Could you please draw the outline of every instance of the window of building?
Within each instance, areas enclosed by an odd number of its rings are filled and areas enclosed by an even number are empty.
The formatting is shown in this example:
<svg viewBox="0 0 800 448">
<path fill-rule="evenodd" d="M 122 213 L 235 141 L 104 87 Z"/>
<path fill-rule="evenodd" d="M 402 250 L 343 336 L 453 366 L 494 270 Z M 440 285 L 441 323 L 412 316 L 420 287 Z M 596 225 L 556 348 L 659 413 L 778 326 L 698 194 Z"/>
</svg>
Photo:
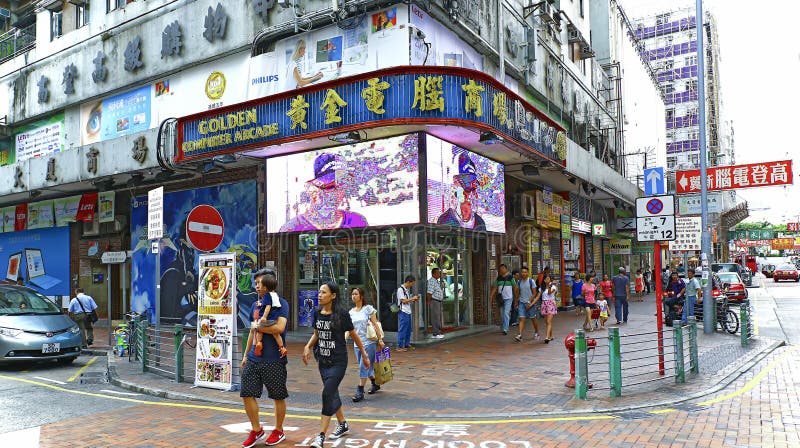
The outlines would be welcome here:
<svg viewBox="0 0 800 448">
<path fill-rule="evenodd" d="M 691 163 L 696 166 L 699 165 L 699 154 L 692 154 L 691 157 Z"/>
<path fill-rule="evenodd" d="M 669 108 L 671 109 L 666 109 L 666 118 L 667 122 L 671 122 L 674 120 L 675 116 L 675 109 L 673 108 Z"/>
<path fill-rule="evenodd" d="M 669 22 L 670 15 L 668 13 L 666 14 L 661 14 L 657 16 L 656 20 L 656 24 L 659 25 L 665 24 Z"/>
<path fill-rule="evenodd" d="M 675 91 L 674 84 L 672 83 L 665 83 L 663 86 L 665 93 L 672 93 Z"/>
<path fill-rule="evenodd" d="M 88 1 L 82 5 L 76 5 L 76 28 L 81 28 L 89 23 L 89 3 Z"/>
<path fill-rule="evenodd" d="M 51 41 L 62 36 L 63 34 L 63 11 L 51 11 L 50 14 Z"/>
<path fill-rule="evenodd" d="M 666 133 L 666 137 L 669 142 L 671 142 L 675 141 L 675 139 L 676 135 L 674 131 L 670 131 Z"/>
<path fill-rule="evenodd" d="M 676 157 L 672 156 L 671 157 L 667 157 L 667 168 L 671 169 L 675 167 L 676 163 Z"/>
<path fill-rule="evenodd" d="M 698 81 L 695 79 L 691 79 L 686 81 L 686 91 L 694 92 L 698 90 Z"/>
<path fill-rule="evenodd" d="M 132 3 L 132 2 L 136 0 L 106 0 L 107 8 L 107 12 L 110 12 L 114 10 L 124 8 L 126 4 Z"/>
<path fill-rule="evenodd" d="M 580 16 L 583 17 L 584 17 L 585 12 L 584 11 L 584 0 L 579 0 Z"/>
<path fill-rule="evenodd" d="M 674 66 L 674 61 L 672 60 L 668 60 L 664 61 L 664 69 L 665 71 L 672 70 Z"/>
<path fill-rule="evenodd" d="M 686 67 L 697 65 L 697 59 L 696 55 L 692 56 L 689 56 L 684 59 L 684 63 Z"/>
</svg>

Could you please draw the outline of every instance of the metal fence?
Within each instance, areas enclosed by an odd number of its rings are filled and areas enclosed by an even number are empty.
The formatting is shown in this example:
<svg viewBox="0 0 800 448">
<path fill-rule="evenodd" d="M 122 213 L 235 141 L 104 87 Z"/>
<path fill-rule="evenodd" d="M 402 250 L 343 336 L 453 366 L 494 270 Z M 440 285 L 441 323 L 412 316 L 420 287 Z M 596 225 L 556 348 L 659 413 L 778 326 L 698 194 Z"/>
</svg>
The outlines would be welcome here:
<svg viewBox="0 0 800 448">
<path fill-rule="evenodd" d="M 699 373 L 697 339 L 697 323 L 691 318 L 688 324 L 682 326 L 679 321 L 674 322 L 672 328 L 661 331 L 627 334 L 621 335 L 618 327 L 610 327 L 606 336 L 588 339 L 583 330 L 575 330 L 575 372 L 576 398 L 585 399 L 588 391 L 608 391 L 610 397 L 621 397 L 623 388 L 630 390 L 637 387 L 646 387 L 654 383 L 673 380 L 676 384 L 686 382 L 686 372 Z"/>
<path fill-rule="evenodd" d="M 0 36 L 0 63 L 5 61 L 24 51 L 25 51 L 35 46 L 36 38 L 36 25 L 35 23 L 26 27 L 13 29 Z"/>
<path fill-rule="evenodd" d="M 744 347 L 748 346 L 750 340 L 755 337 L 754 320 L 751 315 L 753 311 L 749 300 L 744 300 L 740 305 L 739 310 L 741 326 L 740 334 L 741 338 L 741 345 Z"/>
</svg>

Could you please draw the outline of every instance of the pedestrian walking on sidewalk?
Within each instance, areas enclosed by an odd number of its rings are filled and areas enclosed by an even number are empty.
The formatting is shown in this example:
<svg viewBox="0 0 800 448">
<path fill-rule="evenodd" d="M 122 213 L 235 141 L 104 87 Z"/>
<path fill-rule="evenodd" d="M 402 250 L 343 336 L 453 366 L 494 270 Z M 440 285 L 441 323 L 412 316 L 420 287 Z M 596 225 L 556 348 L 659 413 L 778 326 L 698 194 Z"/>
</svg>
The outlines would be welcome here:
<svg viewBox="0 0 800 448">
<path fill-rule="evenodd" d="M 694 309 L 698 296 L 702 294 L 702 287 L 696 274 L 701 274 L 702 272 L 699 268 L 696 270 L 690 269 L 688 272 L 688 281 L 686 282 L 685 293 L 685 302 L 682 313 L 682 323 L 686 324 L 688 316 L 694 316 Z"/>
<path fill-rule="evenodd" d="M 444 297 L 444 288 L 441 277 L 441 272 L 439 268 L 433 268 L 431 271 L 431 276 L 428 280 L 426 286 L 426 293 L 427 303 L 431 309 L 430 318 L 432 330 L 431 334 L 433 339 L 443 339 L 442 326 L 442 309 Z"/>
<path fill-rule="evenodd" d="M 592 313 L 596 306 L 596 292 L 597 288 L 592 280 L 594 280 L 590 273 L 582 287 L 583 304 L 585 309 L 585 318 L 583 326 L 584 330 L 590 331 L 590 332 L 595 330 L 592 320 Z"/>
<path fill-rule="evenodd" d="M 580 315 L 584 311 L 585 305 L 583 301 L 583 288 L 584 284 L 582 274 L 577 272 L 574 277 L 571 293 L 574 306 L 576 311 L 576 315 Z"/>
<path fill-rule="evenodd" d="M 544 342 L 548 343 L 553 340 L 552 327 L 552 323 L 553 317 L 557 314 L 556 297 L 558 288 L 552 280 L 549 274 L 543 276 L 543 283 L 541 296 L 542 298 L 542 303 L 541 314 L 545 317 L 546 327 L 546 337 Z"/>
<path fill-rule="evenodd" d="M 495 298 L 497 293 L 501 295 L 503 306 L 499 308 L 502 318 L 502 333 L 507 336 L 510 322 L 510 313 L 514 297 L 517 294 L 516 289 L 516 285 L 511 274 L 508 271 L 508 267 L 504 264 L 499 265 L 499 273 L 490 293 L 490 297 Z"/>
<path fill-rule="evenodd" d="M 642 269 L 637 269 L 635 277 L 635 287 L 637 298 L 639 302 L 643 302 L 643 296 L 645 284 L 644 274 L 642 273 Z"/>
<path fill-rule="evenodd" d="M 303 351 L 303 361 L 307 366 L 312 354 L 318 363 L 318 369 L 323 383 L 321 420 L 319 433 L 315 436 L 310 446 L 314 448 L 322 448 L 331 419 L 335 414 L 338 425 L 330 435 L 330 439 L 338 439 L 351 431 L 342 410 L 342 403 L 338 389 L 346 373 L 348 358 L 345 334 L 347 332 L 361 353 L 361 365 L 369 370 L 371 364 L 370 359 L 347 311 L 341 308 L 338 285 L 332 281 L 320 285 L 318 297 L 319 306 L 314 312 L 312 320 L 313 333 Z"/>
<path fill-rule="evenodd" d="M 521 342 L 523 338 L 524 323 L 526 318 L 530 318 L 534 329 L 534 341 L 540 338 L 539 332 L 538 319 L 541 307 L 541 294 L 538 289 L 536 284 L 530 276 L 529 271 L 527 267 L 522 267 L 520 279 L 517 287 L 518 317 L 518 334 L 515 338 L 516 342 Z"/>
<path fill-rule="evenodd" d="M 93 344 L 93 323 L 90 318 L 91 312 L 97 309 L 97 304 L 91 296 L 85 294 L 82 288 L 75 289 L 76 296 L 71 299 L 68 307 L 68 311 L 77 324 L 81 332 L 82 338 L 82 348 L 87 348 Z"/>
<path fill-rule="evenodd" d="M 644 271 L 643 273 L 645 285 L 646 294 L 650 295 L 651 291 L 651 284 L 654 280 L 653 276 L 653 272 L 650 267 L 649 265 L 645 265 Z"/>
<path fill-rule="evenodd" d="M 354 305 L 349 312 L 353 325 L 363 344 L 368 356 L 371 361 L 375 359 L 376 350 L 377 346 L 384 348 L 383 336 L 384 336 L 381 324 L 377 319 L 377 311 L 369 302 L 363 288 L 353 288 L 351 291 L 351 299 Z M 354 345 L 355 357 L 359 367 L 359 383 L 357 387 L 356 394 L 351 398 L 355 402 L 363 401 L 364 397 L 365 387 L 368 378 L 371 382 L 371 386 L 367 394 L 373 394 L 380 390 L 380 386 L 375 383 L 374 368 L 371 364 L 367 369 L 362 364 L 361 353 L 355 343 Z M 368 326 L 374 329 L 377 340 L 368 339 Z"/>
<path fill-rule="evenodd" d="M 603 274 L 603 280 L 598 284 L 599 289 L 602 293 L 602 296 L 608 301 L 609 305 L 613 307 L 614 303 L 613 292 L 613 284 L 609 278 L 609 274 Z M 597 293 L 599 297 L 601 294 Z"/>
<path fill-rule="evenodd" d="M 411 296 L 411 289 L 416 281 L 414 275 L 407 275 L 404 280 L 404 283 L 399 286 L 396 292 L 396 297 L 400 307 L 398 314 L 398 330 L 397 343 L 398 351 L 403 352 L 415 348 L 410 344 L 412 321 L 412 304 L 419 301 L 418 295 Z"/>
<path fill-rule="evenodd" d="M 245 411 L 251 425 L 251 430 L 248 437 L 242 444 L 243 448 L 250 448 L 266 436 L 260 422 L 258 400 L 266 386 L 269 398 L 274 402 L 276 423 L 273 430 L 264 443 L 269 446 L 276 445 L 285 439 L 283 428 L 286 412 L 286 398 L 288 398 L 287 379 L 287 358 L 281 355 L 280 347 L 274 337 L 262 337 L 262 352 L 258 357 L 255 352 L 254 336 L 256 331 L 269 335 L 280 334 L 285 341 L 289 310 L 288 302 L 280 297 L 281 307 L 272 307 L 263 321 L 256 316 L 264 316 L 264 312 L 271 302 L 270 294 L 277 288 L 277 278 L 272 272 L 260 271 L 256 273 L 255 288 L 258 298 L 250 310 L 251 325 L 241 366 L 241 383 L 240 396 L 243 400 Z M 266 321 L 271 321 L 269 326 Z"/>
<path fill-rule="evenodd" d="M 630 291 L 630 279 L 625 275 L 626 271 L 624 267 L 619 267 L 619 274 L 612 278 L 613 288 L 613 298 L 615 310 L 616 324 L 627 323 L 628 317 L 628 306 Z"/>
</svg>

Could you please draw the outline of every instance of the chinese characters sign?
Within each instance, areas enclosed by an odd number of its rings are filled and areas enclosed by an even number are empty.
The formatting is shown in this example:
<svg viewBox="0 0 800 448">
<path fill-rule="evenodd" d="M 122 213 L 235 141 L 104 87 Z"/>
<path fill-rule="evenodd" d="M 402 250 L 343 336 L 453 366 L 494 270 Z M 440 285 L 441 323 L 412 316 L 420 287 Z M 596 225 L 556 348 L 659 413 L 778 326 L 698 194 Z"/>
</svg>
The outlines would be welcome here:
<svg viewBox="0 0 800 448">
<path fill-rule="evenodd" d="M 771 244 L 772 250 L 790 250 L 794 249 L 795 238 L 776 238 L 771 240 Z"/>
<path fill-rule="evenodd" d="M 446 69 L 426 68 L 424 73 L 407 73 L 409 68 L 396 68 L 373 72 L 344 80 L 335 85 L 311 86 L 250 101 L 244 104 L 221 108 L 179 119 L 177 160 L 187 160 L 228 152 L 279 144 L 337 132 L 343 132 L 400 120 L 408 124 L 449 124 L 480 125 L 527 147 L 530 151 L 554 160 L 560 160 L 556 148 L 563 130 L 493 79 L 479 72 L 451 67 Z M 507 111 L 522 108 L 512 119 Z"/>
<path fill-rule="evenodd" d="M 702 222 L 700 217 L 677 217 L 675 225 L 676 233 L 676 239 L 669 242 L 669 251 L 692 251 L 701 250 Z"/>
<path fill-rule="evenodd" d="M 726 190 L 744 188 L 783 185 L 793 185 L 792 160 L 784 160 L 743 165 L 725 166 L 708 168 L 706 180 L 708 190 Z M 677 194 L 696 193 L 701 191 L 700 170 L 676 171 Z"/>
</svg>

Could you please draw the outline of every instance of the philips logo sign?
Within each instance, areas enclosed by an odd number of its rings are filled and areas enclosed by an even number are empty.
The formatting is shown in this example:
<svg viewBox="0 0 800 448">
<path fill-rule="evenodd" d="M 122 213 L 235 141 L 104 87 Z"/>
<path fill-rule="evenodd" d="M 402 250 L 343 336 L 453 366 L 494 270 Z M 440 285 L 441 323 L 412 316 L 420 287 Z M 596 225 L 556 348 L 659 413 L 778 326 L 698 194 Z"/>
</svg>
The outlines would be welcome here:
<svg viewBox="0 0 800 448">
<path fill-rule="evenodd" d="M 269 83 L 277 82 L 281 79 L 279 79 L 279 75 L 275 74 L 276 75 L 259 76 L 255 77 L 251 80 L 251 84 L 254 85 L 264 84 Z"/>
</svg>

